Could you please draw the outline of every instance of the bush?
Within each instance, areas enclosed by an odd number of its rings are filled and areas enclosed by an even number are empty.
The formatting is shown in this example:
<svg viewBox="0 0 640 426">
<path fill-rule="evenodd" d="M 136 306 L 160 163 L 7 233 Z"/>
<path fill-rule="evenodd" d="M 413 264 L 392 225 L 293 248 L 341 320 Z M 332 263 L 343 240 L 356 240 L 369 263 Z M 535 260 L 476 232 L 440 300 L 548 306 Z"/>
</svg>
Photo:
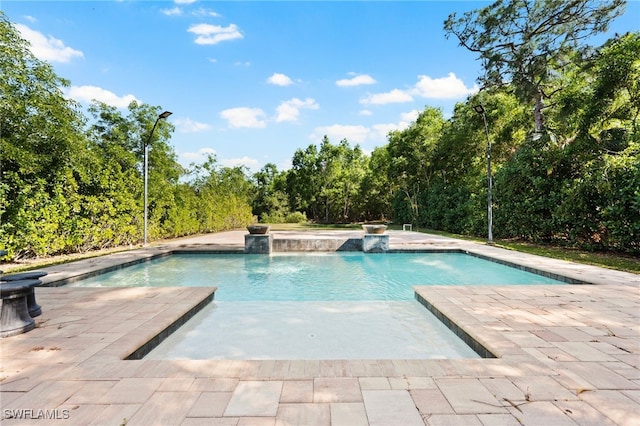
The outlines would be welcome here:
<svg viewBox="0 0 640 426">
<path fill-rule="evenodd" d="M 284 221 L 286 223 L 306 223 L 308 220 L 305 213 L 296 211 L 288 214 L 285 216 Z"/>
</svg>

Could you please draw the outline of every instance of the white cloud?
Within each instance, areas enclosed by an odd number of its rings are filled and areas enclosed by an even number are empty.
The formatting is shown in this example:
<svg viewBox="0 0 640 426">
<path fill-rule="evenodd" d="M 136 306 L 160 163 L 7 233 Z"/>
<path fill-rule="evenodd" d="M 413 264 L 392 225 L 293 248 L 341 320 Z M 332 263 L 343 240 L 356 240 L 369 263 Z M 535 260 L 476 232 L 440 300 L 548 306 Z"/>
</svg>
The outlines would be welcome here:
<svg viewBox="0 0 640 426">
<path fill-rule="evenodd" d="M 402 113 L 400 115 L 400 121 L 397 123 L 383 123 L 372 126 L 373 130 L 372 132 L 374 137 L 381 140 L 386 140 L 386 139 L 390 131 L 401 131 L 408 128 L 412 122 L 416 120 L 421 111 L 416 109 L 408 112 Z"/>
<path fill-rule="evenodd" d="M 409 124 L 410 123 L 415 121 L 418 117 L 421 112 L 420 110 L 416 109 L 410 111 L 409 112 L 401 113 L 401 122 Z"/>
<path fill-rule="evenodd" d="M 44 61 L 67 63 L 75 57 L 83 57 L 83 53 L 70 47 L 65 46 L 62 41 L 51 36 L 47 37 L 41 33 L 21 24 L 15 24 L 15 28 L 19 31 L 22 37 L 30 43 L 30 49 L 34 56 Z"/>
<path fill-rule="evenodd" d="M 187 160 L 187 163 L 195 162 L 200 163 L 205 161 L 209 155 L 213 156 L 217 153 L 214 149 L 210 148 L 202 148 L 195 152 L 185 152 L 178 154 L 181 159 Z"/>
<path fill-rule="evenodd" d="M 204 24 L 197 24 L 190 27 L 187 31 L 197 35 L 195 42 L 196 44 L 209 45 L 214 45 L 223 41 L 227 41 L 237 39 L 242 39 L 243 37 L 235 24 L 231 24 L 226 27 L 216 25 Z"/>
<path fill-rule="evenodd" d="M 228 122 L 229 127 L 238 128 L 263 128 L 266 126 L 266 122 L 261 118 L 265 116 L 265 114 L 260 108 L 237 107 L 225 110 L 220 113 L 220 116 Z"/>
<path fill-rule="evenodd" d="M 311 109 L 315 110 L 319 108 L 319 106 L 314 99 L 308 98 L 303 101 L 297 98 L 292 99 L 287 101 L 282 102 L 277 108 L 278 115 L 275 122 L 293 121 L 297 121 L 300 113 L 300 109 Z"/>
<path fill-rule="evenodd" d="M 446 99 L 459 99 L 478 91 L 477 85 L 475 85 L 471 88 L 467 88 L 462 80 L 456 77 L 454 73 L 449 73 L 447 77 L 437 78 L 432 78 L 426 75 L 422 75 L 418 76 L 419 80 L 416 84 L 412 93 L 425 98 Z"/>
<path fill-rule="evenodd" d="M 371 131 L 367 127 L 360 125 L 344 125 L 334 124 L 336 125 L 318 127 L 314 128 L 314 133 L 309 137 L 314 140 L 320 140 L 325 135 L 327 135 L 332 143 L 341 141 L 342 139 L 346 139 L 351 143 L 361 143 L 366 141 L 370 137 Z"/>
<path fill-rule="evenodd" d="M 397 89 L 393 89 L 392 91 L 384 93 L 373 94 L 364 99 L 359 102 L 365 104 L 378 104 L 401 103 L 413 101 L 413 97 L 408 93 L 404 91 Z"/>
<path fill-rule="evenodd" d="M 179 119 L 173 120 L 173 122 L 181 133 L 194 133 L 204 131 L 211 129 L 211 127 L 209 124 L 197 122 L 188 118 L 184 119 Z"/>
<path fill-rule="evenodd" d="M 283 86 L 287 86 L 293 83 L 293 82 L 290 77 L 284 74 L 279 73 L 275 73 L 267 79 L 267 82 L 274 85 Z"/>
<path fill-rule="evenodd" d="M 224 166 L 228 167 L 245 166 L 251 169 L 256 169 L 260 164 L 257 159 L 252 158 L 245 156 L 241 158 L 220 159 L 220 163 Z"/>
<path fill-rule="evenodd" d="M 98 87 L 85 85 L 87 86 L 72 86 L 65 90 L 66 96 L 79 102 L 84 102 L 89 103 L 95 100 L 117 108 L 126 108 L 131 102 L 135 101 L 140 102 L 134 95 L 130 94 L 122 96 L 118 96 L 111 91 Z"/>
<path fill-rule="evenodd" d="M 182 11 L 181 8 L 177 7 L 173 7 L 175 8 L 167 9 L 163 9 L 161 12 L 166 15 L 169 16 L 177 16 L 182 15 Z"/>
<path fill-rule="evenodd" d="M 203 8 L 196 9 L 193 13 L 194 16 L 217 17 L 220 17 L 220 15 L 214 11 Z"/>
<path fill-rule="evenodd" d="M 336 85 L 342 87 L 358 86 L 360 85 L 375 84 L 377 81 L 370 76 L 365 74 L 357 75 L 349 79 L 343 79 L 336 81 Z"/>
<path fill-rule="evenodd" d="M 364 109 L 359 112 L 359 115 L 365 116 L 369 116 L 373 115 L 373 112 L 369 110 L 365 109 Z"/>
<path fill-rule="evenodd" d="M 377 124 L 373 126 L 373 132 L 377 140 L 385 140 L 390 131 L 397 130 L 401 130 L 407 126 L 402 127 L 402 124 L 390 123 L 386 123 L 384 124 Z"/>
</svg>

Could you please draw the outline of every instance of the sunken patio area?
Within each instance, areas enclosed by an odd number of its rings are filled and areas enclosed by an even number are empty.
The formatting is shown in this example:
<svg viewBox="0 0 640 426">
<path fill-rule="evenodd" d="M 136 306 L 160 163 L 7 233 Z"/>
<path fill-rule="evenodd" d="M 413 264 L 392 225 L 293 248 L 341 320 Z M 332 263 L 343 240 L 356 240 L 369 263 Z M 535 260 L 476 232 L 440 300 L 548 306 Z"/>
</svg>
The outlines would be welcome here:
<svg viewBox="0 0 640 426">
<path fill-rule="evenodd" d="M 42 312 L 33 331 L 0 340 L 0 399 L 2 424 L 153 425 L 401 425 L 640 425 L 640 276 L 528 255 L 481 244 L 413 232 L 389 231 L 391 249 L 463 250 L 591 283 L 547 286 L 415 287 L 415 292 L 451 323 L 495 354 L 498 358 L 463 360 L 270 360 L 266 361 L 220 360 L 125 360 L 150 341 L 161 338 L 173 324 L 180 323 L 211 298 L 215 289 L 203 287 L 137 288 L 75 288 L 62 286 L 40 287 L 35 290 Z M 176 250 L 242 251 L 245 231 L 234 231 L 186 239 L 126 252 L 46 268 L 45 284 Z M 273 232 L 275 238 L 350 238 L 363 233 L 339 231 L 301 234 Z"/>
</svg>

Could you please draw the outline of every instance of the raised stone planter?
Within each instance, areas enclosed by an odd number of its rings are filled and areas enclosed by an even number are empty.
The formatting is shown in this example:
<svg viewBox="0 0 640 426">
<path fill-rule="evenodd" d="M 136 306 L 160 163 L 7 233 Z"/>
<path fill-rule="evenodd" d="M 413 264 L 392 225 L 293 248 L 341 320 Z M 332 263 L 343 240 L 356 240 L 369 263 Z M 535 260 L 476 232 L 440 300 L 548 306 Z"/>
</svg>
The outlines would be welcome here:
<svg viewBox="0 0 640 426">
<path fill-rule="evenodd" d="M 384 234 L 388 226 L 384 225 L 362 225 L 363 228 L 366 234 Z"/>
</svg>

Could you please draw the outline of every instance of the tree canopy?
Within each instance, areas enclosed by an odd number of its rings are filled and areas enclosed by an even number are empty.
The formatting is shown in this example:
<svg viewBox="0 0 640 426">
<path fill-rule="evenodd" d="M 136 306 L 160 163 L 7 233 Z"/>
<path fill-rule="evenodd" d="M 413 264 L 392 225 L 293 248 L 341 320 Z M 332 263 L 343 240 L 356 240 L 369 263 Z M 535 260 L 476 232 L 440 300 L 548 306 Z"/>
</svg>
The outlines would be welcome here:
<svg viewBox="0 0 640 426">
<path fill-rule="evenodd" d="M 500 86 L 508 83 L 521 101 L 534 104 L 535 132 L 543 131 L 545 102 L 559 89 L 556 84 L 559 71 L 577 49 L 583 48 L 590 37 L 607 29 L 611 21 L 624 12 L 625 0 L 613 0 L 605 2 L 598 0 L 498 0 L 489 6 L 468 12 L 459 17 L 454 13 L 445 22 L 444 27 L 447 35 L 453 35 L 458 38 L 460 45 L 477 54 L 482 63 L 483 73 L 479 79 L 483 87 Z"/>
</svg>

